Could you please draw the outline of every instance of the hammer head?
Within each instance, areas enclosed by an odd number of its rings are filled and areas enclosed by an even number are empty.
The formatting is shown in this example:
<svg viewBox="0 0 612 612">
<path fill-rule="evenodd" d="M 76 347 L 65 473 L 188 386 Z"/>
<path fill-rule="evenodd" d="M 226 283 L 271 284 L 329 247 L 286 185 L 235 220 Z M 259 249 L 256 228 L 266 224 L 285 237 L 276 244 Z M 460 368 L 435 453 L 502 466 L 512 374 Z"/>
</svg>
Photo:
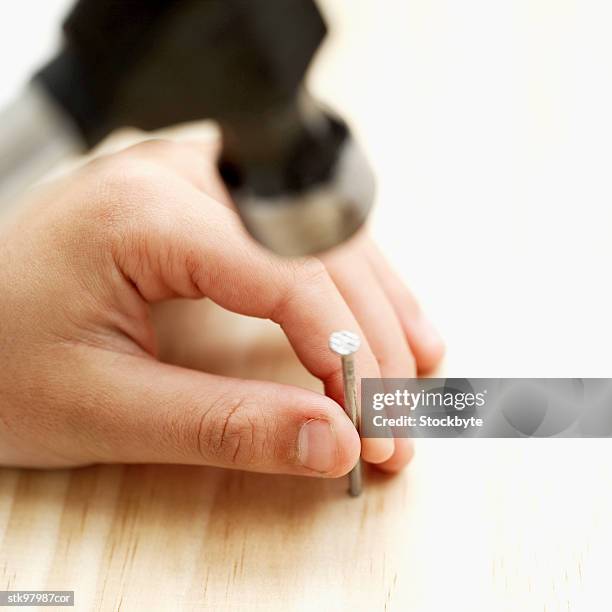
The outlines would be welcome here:
<svg viewBox="0 0 612 612">
<path fill-rule="evenodd" d="M 64 24 L 65 45 L 59 55 L 35 76 L 78 127 L 86 144 L 91 147 L 114 129 L 127 125 L 152 130 L 187 121 L 213 117 L 221 126 L 224 144 L 219 166 L 248 231 L 265 246 L 282 255 L 302 255 L 323 251 L 347 239 L 364 223 L 372 203 L 374 188 L 372 173 L 344 123 L 307 96 L 303 83 L 311 60 L 326 35 L 326 27 L 313 0 L 129 0 L 79 0 Z"/>
</svg>

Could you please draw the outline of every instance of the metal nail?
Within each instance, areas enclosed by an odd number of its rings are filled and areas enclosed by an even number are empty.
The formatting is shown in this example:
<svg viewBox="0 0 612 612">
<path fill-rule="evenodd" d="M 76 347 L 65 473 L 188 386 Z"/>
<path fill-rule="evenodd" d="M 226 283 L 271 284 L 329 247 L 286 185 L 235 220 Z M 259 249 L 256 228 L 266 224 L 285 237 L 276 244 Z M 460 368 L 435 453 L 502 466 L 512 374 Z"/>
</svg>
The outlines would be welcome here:
<svg viewBox="0 0 612 612">
<path fill-rule="evenodd" d="M 341 357 L 344 394 L 344 409 L 359 433 L 361 429 L 361 419 L 360 408 L 357 398 L 357 389 L 355 373 L 354 354 L 360 347 L 360 337 L 355 333 L 348 331 L 336 331 L 329 337 L 329 346 L 332 351 Z M 349 473 L 349 494 L 354 497 L 360 496 L 362 489 L 361 459 L 357 463 Z"/>
</svg>

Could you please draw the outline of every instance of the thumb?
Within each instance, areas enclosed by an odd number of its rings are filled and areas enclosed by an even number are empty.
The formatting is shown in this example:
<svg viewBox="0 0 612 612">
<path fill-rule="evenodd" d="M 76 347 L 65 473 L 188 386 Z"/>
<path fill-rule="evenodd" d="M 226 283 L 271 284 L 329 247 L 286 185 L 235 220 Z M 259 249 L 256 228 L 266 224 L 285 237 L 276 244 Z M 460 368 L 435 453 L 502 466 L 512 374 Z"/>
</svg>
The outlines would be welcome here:
<svg viewBox="0 0 612 612">
<path fill-rule="evenodd" d="M 157 362 L 151 358 L 113 353 L 88 346 L 88 366 L 79 368 L 79 384 L 88 389 L 85 406 L 81 401 L 78 408 L 81 421 L 86 423 L 90 448 L 93 441 L 94 460 L 109 462 L 154 462 L 197 464 L 266 472 L 335 477 L 347 473 L 358 460 L 360 447 L 358 435 L 342 408 L 332 400 L 322 395 L 295 387 L 265 382 L 240 380 L 207 374 Z"/>
</svg>

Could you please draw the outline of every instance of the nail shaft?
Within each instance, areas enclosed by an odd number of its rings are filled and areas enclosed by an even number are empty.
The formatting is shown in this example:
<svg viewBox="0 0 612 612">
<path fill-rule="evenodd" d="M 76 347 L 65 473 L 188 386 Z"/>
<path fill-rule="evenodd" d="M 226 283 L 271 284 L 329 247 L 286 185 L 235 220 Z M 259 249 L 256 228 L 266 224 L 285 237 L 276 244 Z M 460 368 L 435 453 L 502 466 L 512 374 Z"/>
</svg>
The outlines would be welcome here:
<svg viewBox="0 0 612 612">
<path fill-rule="evenodd" d="M 344 401 L 344 409 L 359 433 L 361 428 L 361 421 L 360 408 L 357 399 L 357 390 L 354 355 L 360 345 L 360 337 L 352 332 L 341 331 L 333 333 L 330 337 L 329 342 L 330 349 L 341 357 L 343 379 Z M 355 498 L 362 493 L 362 478 L 361 461 L 360 459 L 349 473 L 349 494 Z"/>
</svg>

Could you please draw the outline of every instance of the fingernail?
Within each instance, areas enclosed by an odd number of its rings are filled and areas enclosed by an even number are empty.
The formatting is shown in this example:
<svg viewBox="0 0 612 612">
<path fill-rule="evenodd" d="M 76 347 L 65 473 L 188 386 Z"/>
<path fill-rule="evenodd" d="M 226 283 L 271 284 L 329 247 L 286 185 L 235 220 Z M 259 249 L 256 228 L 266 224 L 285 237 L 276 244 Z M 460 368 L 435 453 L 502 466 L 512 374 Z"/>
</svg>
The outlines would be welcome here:
<svg viewBox="0 0 612 612">
<path fill-rule="evenodd" d="M 329 422 L 321 419 L 314 419 L 305 423 L 301 428 L 298 439 L 298 455 L 300 463 L 304 466 L 312 470 L 323 473 L 330 472 L 335 468 L 337 460 L 337 442 L 336 437 Z"/>
</svg>

